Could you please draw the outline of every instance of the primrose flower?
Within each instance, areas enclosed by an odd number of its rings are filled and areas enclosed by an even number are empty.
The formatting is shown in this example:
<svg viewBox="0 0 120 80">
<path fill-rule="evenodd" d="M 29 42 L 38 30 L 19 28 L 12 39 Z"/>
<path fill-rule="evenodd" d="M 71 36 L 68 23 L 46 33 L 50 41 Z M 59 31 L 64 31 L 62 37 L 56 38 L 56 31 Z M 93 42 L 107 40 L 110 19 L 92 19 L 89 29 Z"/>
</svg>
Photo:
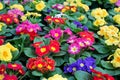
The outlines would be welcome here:
<svg viewBox="0 0 120 80">
<path fill-rule="evenodd" d="M 104 17 L 108 16 L 108 11 L 107 13 L 106 9 L 96 8 L 97 9 L 93 9 L 91 13 L 91 15 L 97 19 L 100 18 L 106 18 Z"/>
<path fill-rule="evenodd" d="M 61 75 L 57 74 L 56 74 L 53 76 L 48 78 L 48 80 L 67 80 L 67 78 L 63 78 Z"/>
<path fill-rule="evenodd" d="M 116 0 L 118 1 L 114 4 L 117 6 L 120 6 L 120 0 Z"/>
<path fill-rule="evenodd" d="M 120 24 L 120 19 L 119 21 L 120 14 L 118 14 L 114 16 L 113 19 L 116 23 Z"/>
<path fill-rule="evenodd" d="M 54 8 L 58 10 L 62 10 L 64 7 L 64 5 L 60 4 L 56 4 L 51 7 Z"/>
<path fill-rule="evenodd" d="M 116 49 L 115 53 L 113 55 L 114 58 L 111 62 L 115 68 L 116 68 L 120 67 L 120 54 L 119 56 L 120 52 L 120 49 L 118 49 L 120 48 Z"/>
<path fill-rule="evenodd" d="M 73 34 L 70 28 L 66 28 L 64 31 L 64 33 L 66 33 L 71 36 Z"/>
<path fill-rule="evenodd" d="M 72 43 L 69 47 L 68 52 L 71 54 L 78 54 L 80 51 L 80 46 L 76 43 Z"/>
<path fill-rule="evenodd" d="M 50 30 L 49 34 L 53 37 L 52 38 L 56 39 L 54 40 L 59 40 L 63 33 L 61 29 L 62 28 L 56 28 L 51 30 Z"/>
<path fill-rule="evenodd" d="M 3 9 L 3 5 L 0 1 L 0 10 L 2 10 Z"/>
<path fill-rule="evenodd" d="M 72 35 L 67 39 L 67 43 L 74 43 L 77 38 L 77 36 L 73 35 Z"/>
<path fill-rule="evenodd" d="M 7 68 L 18 71 L 21 69 L 22 69 L 22 65 L 21 64 L 13 63 L 15 64 L 9 63 L 7 64 Z"/>
<path fill-rule="evenodd" d="M 20 4 L 13 4 L 13 5 L 9 7 L 12 9 L 17 9 L 23 11 L 24 11 L 24 7 Z"/>
<path fill-rule="evenodd" d="M 39 3 L 35 5 L 35 9 L 38 11 L 42 11 L 46 6 L 44 1 L 40 1 Z"/>
<path fill-rule="evenodd" d="M 1 46 L 0 47 L 0 59 L 1 61 L 5 61 L 8 62 L 12 60 L 12 54 L 10 50 L 10 48 L 6 47 L 8 46 L 3 45 Z"/>
<path fill-rule="evenodd" d="M 5 76 L 3 80 L 18 80 L 17 76 L 15 75 L 9 75 L 5 74 Z"/>
<path fill-rule="evenodd" d="M 1 64 L 0 67 L 0 74 L 4 74 L 5 70 L 6 70 L 6 66 L 3 64 Z"/>
<path fill-rule="evenodd" d="M 41 47 L 37 47 L 36 50 L 36 54 L 39 56 L 43 56 L 49 53 L 49 47 L 47 46 L 43 46 Z"/>
<path fill-rule="evenodd" d="M 8 11 L 8 14 L 12 15 L 14 15 L 12 16 L 17 18 L 19 15 L 22 16 L 24 15 L 22 11 L 18 9 L 12 9 Z"/>
</svg>

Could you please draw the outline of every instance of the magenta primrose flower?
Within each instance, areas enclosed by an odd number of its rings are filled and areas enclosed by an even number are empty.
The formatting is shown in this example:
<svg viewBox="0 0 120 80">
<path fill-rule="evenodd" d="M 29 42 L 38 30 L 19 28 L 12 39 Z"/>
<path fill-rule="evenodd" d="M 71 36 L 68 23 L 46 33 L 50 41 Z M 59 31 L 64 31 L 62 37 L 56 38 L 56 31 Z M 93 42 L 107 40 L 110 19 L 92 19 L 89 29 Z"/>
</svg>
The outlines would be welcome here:
<svg viewBox="0 0 120 80">
<path fill-rule="evenodd" d="M 84 39 L 82 38 L 77 38 L 75 42 L 79 44 L 78 45 L 82 48 L 85 48 L 86 46 L 84 42 Z"/>
<path fill-rule="evenodd" d="M 72 35 L 67 39 L 67 43 L 74 43 L 77 38 L 77 36 L 73 35 Z"/>
<path fill-rule="evenodd" d="M 71 36 L 73 34 L 70 28 L 66 28 L 64 31 L 64 33 L 66 33 Z"/>
<path fill-rule="evenodd" d="M 59 40 L 63 33 L 64 32 L 60 29 L 62 28 L 57 28 L 50 30 L 49 34 L 53 37 L 51 38 L 55 38 L 53 39 Z"/>
<path fill-rule="evenodd" d="M 114 4 L 119 7 L 120 5 L 120 0 L 119 0 Z"/>
<path fill-rule="evenodd" d="M 80 51 L 80 47 L 77 43 L 73 43 L 69 46 L 68 51 L 70 54 L 78 54 Z"/>
<path fill-rule="evenodd" d="M 12 9 L 8 11 L 8 14 L 14 15 L 12 16 L 16 18 L 20 15 L 21 16 L 22 16 L 25 14 L 21 11 L 17 9 Z"/>
</svg>

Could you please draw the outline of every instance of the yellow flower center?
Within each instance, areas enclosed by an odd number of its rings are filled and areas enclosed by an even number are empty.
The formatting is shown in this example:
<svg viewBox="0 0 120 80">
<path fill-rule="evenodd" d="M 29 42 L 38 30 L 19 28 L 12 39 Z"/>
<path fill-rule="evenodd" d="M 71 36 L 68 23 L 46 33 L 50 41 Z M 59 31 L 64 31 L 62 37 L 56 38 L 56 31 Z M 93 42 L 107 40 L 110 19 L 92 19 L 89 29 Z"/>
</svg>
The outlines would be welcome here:
<svg viewBox="0 0 120 80">
<path fill-rule="evenodd" d="M 0 80 L 3 80 L 4 76 L 2 73 L 0 76 Z"/>
<path fill-rule="evenodd" d="M 57 19 L 55 19 L 55 22 L 59 23 L 60 21 Z"/>
<path fill-rule="evenodd" d="M 42 64 L 38 64 L 38 68 L 42 68 L 44 66 Z"/>
<path fill-rule="evenodd" d="M 34 30 L 31 28 L 30 31 L 31 32 Z"/>
<path fill-rule="evenodd" d="M 45 52 L 46 50 L 46 48 L 41 48 L 40 50 L 41 52 Z"/>
<path fill-rule="evenodd" d="M 4 58 L 5 57 L 9 56 L 8 55 L 8 54 L 5 50 L 3 53 Z"/>
<path fill-rule="evenodd" d="M 56 49 L 55 47 L 51 47 L 51 48 L 54 52 Z"/>
<path fill-rule="evenodd" d="M 10 20 L 10 18 L 7 18 L 7 22 L 11 21 Z"/>
<path fill-rule="evenodd" d="M 72 48 L 72 51 L 76 51 L 77 50 L 74 46 L 74 48 Z"/>
<path fill-rule="evenodd" d="M 46 67 L 50 70 L 52 67 L 49 65 Z"/>
<path fill-rule="evenodd" d="M 12 64 L 12 67 L 17 67 L 17 65 L 16 64 Z"/>
<path fill-rule="evenodd" d="M 60 35 L 57 33 L 55 33 L 55 37 L 58 37 Z"/>
</svg>

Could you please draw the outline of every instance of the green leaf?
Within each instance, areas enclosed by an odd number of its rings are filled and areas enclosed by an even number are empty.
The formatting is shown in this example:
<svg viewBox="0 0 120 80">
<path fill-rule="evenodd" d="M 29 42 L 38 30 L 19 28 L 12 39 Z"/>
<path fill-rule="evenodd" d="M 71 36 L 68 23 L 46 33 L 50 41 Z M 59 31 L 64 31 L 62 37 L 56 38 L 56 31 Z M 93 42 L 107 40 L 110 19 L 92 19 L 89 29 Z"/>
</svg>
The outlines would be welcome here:
<svg viewBox="0 0 120 80">
<path fill-rule="evenodd" d="M 66 52 L 65 51 L 61 51 L 58 53 L 54 53 L 53 56 L 62 56 L 66 54 Z"/>
<path fill-rule="evenodd" d="M 88 73 L 84 71 L 76 71 L 74 74 L 75 78 L 78 80 L 92 80 L 92 75 L 91 75 Z"/>
<path fill-rule="evenodd" d="M 64 51 L 68 50 L 68 48 L 69 44 L 63 44 L 65 45 L 61 45 L 61 50 L 66 50 Z"/>
<path fill-rule="evenodd" d="M 29 11 L 33 11 L 34 9 L 33 10 L 30 6 L 26 5 L 25 8 L 25 10 Z"/>
<path fill-rule="evenodd" d="M 24 48 L 24 52 L 27 57 L 37 57 L 31 48 Z"/>
<path fill-rule="evenodd" d="M 65 61 L 60 57 L 55 57 L 54 59 L 56 62 L 56 66 L 61 66 Z"/>
<path fill-rule="evenodd" d="M 34 42 L 33 40 L 34 43 L 37 42 L 43 41 L 43 38 L 39 37 L 35 37 Z"/>
<path fill-rule="evenodd" d="M 12 54 L 13 57 L 12 60 L 15 60 L 17 57 L 19 53 L 19 51 L 17 50 L 15 51 L 13 51 Z"/>
<path fill-rule="evenodd" d="M 111 76 L 120 75 L 120 69 L 111 70 L 107 69 L 103 70 L 108 74 L 113 75 Z"/>
<path fill-rule="evenodd" d="M 69 60 L 70 64 L 76 62 L 76 60 L 74 58 L 70 57 Z"/>
<path fill-rule="evenodd" d="M 106 68 L 107 69 L 115 69 L 111 63 L 103 60 L 101 62 L 102 67 Z"/>
<path fill-rule="evenodd" d="M 105 46 L 101 45 L 93 45 L 94 48 L 100 53 L 105 54 L 103 53 L 107 53 L 111 50 Z"/>
<path fill-rule="evenodd" d="M 32 75 L 37 76 L 42 76 L 43 74 L 39 71 L 32 71 Z"/>
</svg>

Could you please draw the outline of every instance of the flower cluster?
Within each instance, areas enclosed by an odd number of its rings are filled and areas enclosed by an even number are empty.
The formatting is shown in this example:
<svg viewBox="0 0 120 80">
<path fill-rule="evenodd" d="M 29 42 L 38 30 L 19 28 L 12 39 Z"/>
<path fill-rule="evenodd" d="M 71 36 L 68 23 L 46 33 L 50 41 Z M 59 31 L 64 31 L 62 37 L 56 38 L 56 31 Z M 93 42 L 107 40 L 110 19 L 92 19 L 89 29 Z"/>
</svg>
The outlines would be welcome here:
<svg viewBox="0 0 120 80">
<path fill-rule="evenodd" d="M 97 19 L 93 22 L 94 27 L 95 26 L 102 26 L 106 24 L 106 20 L 105 22 L 104 18 L 109 15 L 107 11 L 105 9 L 97 8 L 93 10 L 92 9 L 91 15 L 95 18 Z"/>
<path fill-rule="evenodd" d="M 41 31 L 41 27 L 37 24 L 33 24 L 27 20 L 23 22 L 16 27 L 16 34 L 28 34 L 30 36 L 30 40 L 33 40 L 35 36 L 38 36 L 37 32 L 40 31 Z"/>
<path fill-rule="evenodd" d="M 98 33 L 100 36 L 104 36 L 105 40 L 106 38 L 105 43 L 108 45 L 114 45 L 119 46 L 120 44 L 120 38 L 119 29 L 116 27 L 112 25 L 108 26 L 106 26 L 100 27 L 100 31 L 98 31 Z"/>
<path fill-rule="evenodd" d="M 53 76 L 48 78 L 48 80 L 67 80 L 67 78 L 63 78 L 61 75 L 57 74 L 56 74 Z"/>
<path fill-rule="evenodd" d="M 54 22 L 52 23 L 59 24 L 64 24 L 65 23 L 65 19 L 64 18 L 52 17 L 48 15 L 47 15 L 44 20 L 48 22 L 49 23 Z"/>
<path fill-rule="evenodd" d="M 49 45 L 39 46 L 44 42 L 35 42 L 33 45 L 34 48 L 35 46 L 35 51 L 38 56 L 40 56 L 40 57 L 45 55 L 49 53 L 49 51 L 56 53 L 58 53 L 60 50 L 60 45 L 58 41 L 54 40 L 50 40 L 50 41 Z"/>
<path fill-rule="evenodd" d="M 115 68 L 116 68 L 120 67 L 120 60 L 119 62 L 120 58 L 120 54 L 119 56 L 120 52 L 120 48 L 117 48 L 115 51 L 115 53 L 111 55 L 110 55 L 109 59 L 112 55 L 113 56 L 113 60 L 111 62 Z"/>
<path fill-rule="evenodd" d="M 6 45 L 1 45 L 0 48 L 0 60 L 3 61 L 7 61 L 8 62 L 12 60 L 12 51 L 16 51 L 18 49 L 16 48 L 9 43 L 4 44 Z"/>
<path fill-rule="evenodd" d="M 82 31 L 84 32 L 79 32 L 78 34 L 80 37 L 75 36 L 75 35 L 70 36 L 67 40 L 67 43 L 70 43 L 70 45 L 68 49 L 68 52 L 71 54 L 78 54 L 82 48 L 83 49 L 84 49 L 89 47 L 93 45 L 94 41 L 94 37 L 92 32 L 86 31 Z"/>
<path fill-rule="evenodd" d="M 13 17 L 15 14 L 14 15 L 10 14 L 1 14 L 0 17 L 0 21 L 7 23 L 5 24 L 10 24 L 14 23 L 18 24 L 19 23 L 19 19 L 15 17 Z"/>
<path fill-rule="evenodd" d="M 94 73 L 93 80 L 115 80 L 114 77 L 113 77 L 108 74 L 104 74 L 101 72 L 97 71 L 93 69 L 91 69 L 92 73 Z"/>
<path fill-rule="evenodd" d="M 64 8 L 64 5 L 60 4 L 54 4 L 56 5 L 52 5 L 53 10 L 54 9 L 61 10 Z"/>
<path fill-rule="evenodd" d="M 22 65 L 17 63 L 12 63 L 14 64 L 11 63 L 6 64 L 8 65 L 1 64 L 0 67 L 0 76 L 3 76 L 1 77 L 0 78 L 1 80 L 13 80 L 11 79 L 15 80 L 19 80 L 18 79 L 16 75 L 13 75 L 13 74 L 17 73 L 21 74 L 19 75 L 24 75 L 25 74 L 25 70 L 24 72 Z M 12 73 L 12 75 L 9 75 L 11 74 Z M 14 71 L 15 72 L 13 72 L 13 71 Z M 1 78 L 2 78 L 3 79 L 1 79 Z"/>
<path fill-rule="evenodd" d="M 49 71 L 53 71 L 55 68 L 55 61 L 52 59 L 47 57 L 43 58 L 42 57 L 39 57 L 35 58 L 29 58 L 28 61 L 27 65 L 26 65 L 28 69 L 33 70 L 37 70 L 43 73 L 45 73 Z"/>
<path fill-rule="evenodd" d="M 62 13 L 69 11 L 76 12 L 77 11 L 77 7 L 75 6 L 64 6 L 66 7 L 62 8 L 61 12 L 64 12 Z"/>
<path fill-rule="evenodd" d="M 89 10 L 89 6 L 85 4 L 83 4 L 81 0 L 66 0 L 64 3 L 64 5 L 68 5 L 72 6 L 79 7 L 83 8 L 86 12 Z"/>
<path fill-rule="evenodd" d="M 80 70 L 84 71 L 91 72 L 91 69 L 94 69 L 96 65 L 95 64 L 95 59 L 91 57 L 88 57 L 84 59 L 79 59 L 75 62 L 71 64 L 65 66 L 64 68 L 64 72 L 67 73 L 74 73 L 76 71 Z"/>
</svg>

